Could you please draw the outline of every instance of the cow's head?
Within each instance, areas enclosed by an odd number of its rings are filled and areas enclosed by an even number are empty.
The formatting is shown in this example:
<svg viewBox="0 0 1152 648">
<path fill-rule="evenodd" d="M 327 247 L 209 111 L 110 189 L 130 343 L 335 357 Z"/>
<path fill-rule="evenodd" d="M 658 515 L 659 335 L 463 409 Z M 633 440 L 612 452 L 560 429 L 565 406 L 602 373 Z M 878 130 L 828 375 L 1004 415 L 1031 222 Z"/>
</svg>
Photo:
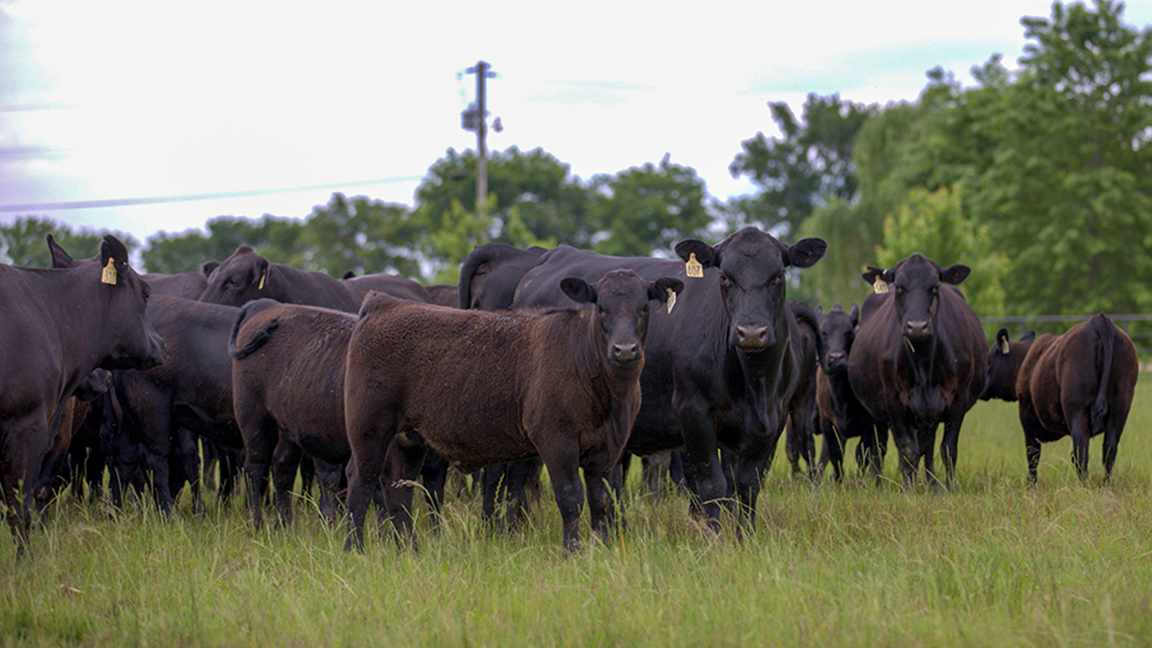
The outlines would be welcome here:
<svg viewBox="0 0 1152 648">
<path fill-rule="evenodd" d="M 913 350 L 920 345 L 931 341 L 935 334 L 936 318 L 940 301 L 940 284 L 960 285 L 972 271 L 967 265 L 957 264 L 944 268 L 917 252 L 887 270 L 871 267 L 861 276 L 870 284 L 875 284 L 878 278 L 884 281 L 892 293 L 902 335 Z"/>
<path fill-rule="evenodd" d="M 838 302 L 827 314 L 823 313 L 817 308 L 824 353 L 820 359 L 819 363 L 825 374 L 831 376 L 841 374 L 847 371 L 849 355 L 859 321 L 859 308 L 854 302 L 849 313 L 845 313 Z"/>
<path fill-rule="evenodd" d="M 568 297 L 579 304 L 595 304 L 595 334 L 599 343 L 603 346 L 608 363 L 615 368 L 626 368 L 637 365 L 643 358 L 643 345 L 646 339 L 649 319 L 649 302 L 666 303 L 671 294 L 678 294 L 683 288 L 683 282 L 675 278 L 665 277 L 649 283 L 631 270 L 623 269 L 609 272 L 593 286 L 578 277 L 568 277 L 561 281 L 561 288 Z"/>
<path fill-rule="evenodd" d="M 1015 385 L 1020 368 L 1028 351 L 1035 339 L 1035 331 L 1026 332 L 1018 341 L 1010 341 L 1007 328 L 1000 328 L 989 350 L 985 386 L 980 398 L 984 400 L 997 399 L 1008 401 L 1017 401 Z"/>
<path fill-rule="evenodd" d="M 693 258 L 705 268 L 716 268 L 721 293 L 731 325 L 730 344 L 748 352 L 758 352 L 774 346 L 785 317 L 789 316 L 786 304 L 786 271 L 787 267 L 808 268 L 822 257 L 826 249 L 826 242 L 818 238 L 805 238 L 790 247 L 754 227 L 746 227 L 716 246 L 710 246 L 696 239 L 681 240 L 674 249 L 687 264 Z M 707 276 L 702 279 L 689 278 L 688 281 L 707 280 Z"/>
<path fill-rule="evenodd" d="M 275 298 L 271 285 L 274 281 L 274 269 L 268 259 L 260 255 L 249 245 L 240 245 L 231 256 L 210 271 L 206 288 L 198 301 L 239 307 L 251 301 L 266 297 Z"/>
<path fill-rule="evenodd" d="M 151 289 L 129 264 L 127 247 L 113 235 L 106 235 L 102 241 L 100 255 L 76 262 L 49 234 L 48 243 L 54 268 L 86 268 L 93 278 L 92 284 L 100 301 L 102 321 L 94 324 L 98 330 L 109 332 L 112 338 L 104 341 L 112 350 L 101 360 L 99 367 L 106 369 L 150 369 L 166 361 L 164 341 L 148 322 L 145 315 Z"/>
</svg>

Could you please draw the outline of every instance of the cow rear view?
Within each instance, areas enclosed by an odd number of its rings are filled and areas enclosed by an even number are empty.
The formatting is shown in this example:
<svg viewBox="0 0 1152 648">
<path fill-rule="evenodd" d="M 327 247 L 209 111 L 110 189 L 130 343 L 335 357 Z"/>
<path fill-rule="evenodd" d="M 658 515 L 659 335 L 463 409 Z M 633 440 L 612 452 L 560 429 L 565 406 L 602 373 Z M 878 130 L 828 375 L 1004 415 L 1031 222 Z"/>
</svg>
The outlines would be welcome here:
<svg viewBox="0 0 1152 648">
<path fill-rule="evenodd" d="M 1029 479 L 1036 482 L 1042 443 L 1072 436 L 1072 459 L 1081 480 L 1087 480 L 1089 439 L 1104 434 L 1103 462 L 1106 482 L 1111 477 L 1119 441 L 1131 407 L 1139 371 L 1136 351 L 1131 339 L 1102 312 L 1089 320 L 1076 325 L 1060 336 L 1027 334 L 1017 341 L 1010 341 L 1006 329 L 1000 330 L 988 353 L 988 372 L 982 399 L 998 398 L 1019 403 L 1019 415 L 1025 434 Z"/>
</svg>

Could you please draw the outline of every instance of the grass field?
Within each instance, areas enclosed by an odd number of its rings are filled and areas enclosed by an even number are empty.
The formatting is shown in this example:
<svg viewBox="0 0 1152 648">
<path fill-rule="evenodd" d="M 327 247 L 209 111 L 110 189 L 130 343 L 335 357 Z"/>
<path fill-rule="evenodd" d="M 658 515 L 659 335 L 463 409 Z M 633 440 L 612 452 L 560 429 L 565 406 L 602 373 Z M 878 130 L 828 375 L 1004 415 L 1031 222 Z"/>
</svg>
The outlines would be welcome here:
<svg viewBox="0 0 1152 648">
<path fill-rule="evenodd" d="M 1111 485 L 1103 487 L 1099 437 L 1091 445 L 1091 480 L 1085 487 L 1074 477 L 1068 439 L 1045 446 L 1038 487 L 1026 486 L 1024 448 L 1014 403 L 978 403 L 960 435 L 958 481 L 950 492 L 903 491 L 893 480 L 878 489 L 857 479 L 817 487 L 789 477 L 781 450 L 761 497 L 757 532 L 738 543 L 729 531 L 714 540 L 686 515 L 686 502 L 675 497 L 653 506 L 640 498 L 634 484 L 626 501 L 628 530 L 608 545 L 590 543 L 576 556 L 561 550 L 559 516 L 549 496 L 540 501 L 529 528 L 515 535 L 495 534 L 481 526 L 478 502 L 450 497 L 444 529 L 433 533 L 426 515 L 420 522 L 418 552 L 403 550 L 373 532 L 365 554 L 342 552 L 344 526 L 329 528 L 302 506 L 292 529 L 252 531 L 239 501 L 192 517 L 184 504 L 179 517 L 164 521 L 150 507 L 135 506 L 113 519 L 106 508 L 63 501 L 53 507 L 47 529 L 33 534 L 34 557 L 18 561 L 8 539 L 0 543 L 0 645 L 416 645 L 962 646 L 1147 646 L 1152 638 L 1152 375 L 1140 381 Z M 896 480 L 895 452 L 890 450 L 885 475 Z"/>
</svg>

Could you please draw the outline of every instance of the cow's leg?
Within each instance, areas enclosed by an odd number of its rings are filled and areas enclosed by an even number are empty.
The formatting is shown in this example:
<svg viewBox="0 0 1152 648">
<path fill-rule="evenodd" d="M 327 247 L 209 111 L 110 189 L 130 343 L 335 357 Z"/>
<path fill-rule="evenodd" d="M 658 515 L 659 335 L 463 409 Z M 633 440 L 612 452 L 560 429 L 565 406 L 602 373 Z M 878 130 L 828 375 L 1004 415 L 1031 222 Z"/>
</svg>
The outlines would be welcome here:
<svg viewBox="0 0 1152 648">
<path fill-rule="evenodd" d="M 790 416 L 786 431 L 786 436 L 785 453 L 791 469 L 791 474 L 794 478 L 801 472 L 800 465 L 800 460 L 803 453 L 802 446 L 805 444 L 801 438 L 801 432 L 795 416 Z"/>
<path fill-rule="evenodd" d="M 1105 473 L 1104 482 L 1109 483 L 1116 458 L 1119 442 L 1122 431 L 1122 426 L 1117 426 L 1111 416 L 1106 424 L 1102 460 Z"/>
<path fill-rule="evenodd" d="M 316 469 L 317 483 L 319 487 L 319 507 L 322 518 L 328 522 L 334 522 L 338 519 L 337 506 L 338 495 L 345 470 L 345 464 L 333 464 L 314 458 L 314 462 Z"/>
<path fill-rule="evenodd" d="M 314 458 L 310 455 L 305 454 L 300 458 L 298 471 L 299 471 L 301 482 L 301 487 L 300 494 L 307 495 L 311 493 L 313 485 L 316 480 L 318 470 Z"/>
<path fill-rule="evenodd" d="M 244 439 L 245 451 L 244 471 L 247 479 L 247 497 L 250 516 L 253 525 L 258 529 L 262 526 L 263 518 L 262 509 L 266 495 L 268 483 L 268 475 L 279 440 L 279 430 L 277 424 L 262 407 L 239 396 L 235 402 L 237 421 Z"/>
<path fill-rule="evenodd" d="M 718 454 L 715 426 L 710 415 L 708 404 L 700 396 L 685 399 L 678 409 L 678 418 L 685 442 L 686 467 L 690 467 L 691 478 L 695 485 L 692 508 L 701 512 L 712 530 L 719 532 L 720 508 L 728 486 Z"/>
<path fill-rule="evenodd" d="M 962 412 L 957 415 L 948 416 L 945 421 L 944 434 L 941 445 L 941 458 L 944 465 L 946 478 L 946 486 L 951 487 L 955 474 L 955 468 L 958 455 L 958 438 L 966 414 Z"/>
<path fill-rule="evenodd" d="M 495 523 L 497 519 L 497 503 L 505 501 L 501 492 L 505 487 L 505 482 L 508 464 L 494 464 L 479 470 L 482 489 L 482 519 L 489 523 Z"/>
<path fill-rule="evenodd" d="M 751 531 L 755 526 L 757 502 L 764 476 L 768 469 L 770 455 L 775 452 L 776 443 L 772 442 L 767 448 L 757 447 L 750 452 L 746 451 L 742 453 L 738 460 L 735 475 L 735 482 L 737 509 L 737 532 L 740 533 L 746 528 Z"/>
<path fill-rule="evenodd" d="M 831 423 L 823 425 L 823 447 L 821 455 L 819 470 L 822 474 L 824 468 L 828 463 L 832 463 L 833 474 L 835 482 L 841 482 L 843 478 L 843 452 L 846 441 L 844 434 Z"/>
<path fill-rule="evenodd" d="M 201 481 L 200 477 L 201 467 L 198 439 L 194 433 L 182 427 L 178 427 L 174 434 L 177 440 L 177 450 L 186 477 L 190 485 L 193 501 L 193 510 L 198 513 L 202 513 L 205 509 L 201 491 Z"/>
<path fill-rule="evenodd" d="M 382 511 L 380 517 L 381 526 L 385 520 L 390 519 L 396 532 L 396 540 L 401 544 L 408 543 L 415 549 L 414 525 L 412 512 L 414 489 L 427 449 L 422 441 L 396 436 L 386 452 L 384 483 L 384 499 L 387 508 L 386 513 Z"/>
<path fill-rule="evenodd" d="M 281 434 L 279 442 L 274 450 L 272 467 L 273 483 L 275 490 L 274 497 L 275 507 L 277 511 L 277 527 L 280 528 L 291 524 L 292 518 L 292 491 L 301 461 L 302 451 L 298 445 Z"/>
<path fill-rule="evenodd" d="M 865 430 L 862 435 L 859 448 L 863 446 L 866 459 L 877 486 L 881 485 L 884 458 L 886 454 L 888 442 L 888 428 L 886 424 L 873 421 L 865 426 Z"/>
<path fill-rule="evenodd" d="M 1072 438 L 1072 463 L 1076 468 L 1078 476 L 1082 482 L 1086 482 L 1088 475 L 1088 454 L 1090 435 L 1089 415 L 1087 411 L 1082 410 L 1074 413 L 1069 419 L 1069 431 Z"/>
<path fill-rule="evenodd" d="M 662 452 L 646 456 L 641 458 L 643 479 L 647 496 L 651 502 L 657 502 L 662 499 L 666 490 L 666 482 L 671 470 L 673 452 Z M 625 456 L 631 456 L 631 453 L 625 453 Z"/>
<path fill-rule="evenodd" d="M 903 477 L 903 484 L 905 488 L 911 487 L 915 480 L 921 454 L 917 437 L 915 431 L 902 422 L 892 421 L 892 428 L 893 435 L 897 448 L 900 460 L 900 470 Z"/>
<path fill-rule="evenodd" d="M 217 492 L 217 502 L 223 505 L 228 505 L 232 500 L 232 495 L 236 490 L 236 483 L 240 474 L 241 466 L 240 453 L 230 447 L 217 445 L 217 452 L 220 462 L 220 488 Z"/>
<path fill-rule="evenodd" d="M 577 434 L 570 435 L 557 435 L 557 442 L 541 448 L 541 456 L 550 476 L 554 494 L 563 524 L 563 546 L 570 551 L 577 551 L 581 545 L 578 528 L 579 518 L 583 506 L 584 492 L 580 479 L 578 464 L 580 453 L 575 443 L 567 440 L 578 438 Z"/>
<path fill-rule="evenodd" d="M 449 468 L 448 460 L 429 450 L 425 453 L 423 464 L 420 469 L 420 474 L 429 507 L 431 511 L 433 524 L 438 529 L 443 515 L 442 510 Z"/>
<path fill-rule="evenodd" d="M 585 467 L 584 472 L 584 479 L 591 521 L 591 531 L 604 542 L 609 541 L 609 533 L 616 523 L 616 512 L 614 504 L 614 491 L 621 477 L 618 463 L 617 466 L 606 471 L 601 469 Z"/>
<path fill-rule="evenodd" d="M 353 452 L 350 465 L 347 507 L 347 528 L 344 551 L 355 549 L 362 550 L 364 545 L 364 521 L 369 504 L 375 501 L 384 504 L 381 488 L 381 477 L 390 443 L 395 433 L 396 420 L 394 415 L 389 412 L 366 411 L 362 414 L 355 410 L 346 414 L 348 438 Z M 361 407 L 360 409 L 369 410 L 374 408 Z"/>
<path fill-rule="evenodd" d="M 925 482 L 934 488 L 938 488 L 942 485 L 935 467 L 934 459 L 935 457 L 935 446 L 937 427 L 936 423 L 919 429 L 917 433 L 919 449 L 924 462 Z"/>
<path fill-rule="evenodd" d="M 169 474 L 169 458 L 171 450 L 171 403 L 163 402 L 147 408 L 137 407 L 136 412 L 144 442 L 144 473 L 151 483 L 155 502 L 163 513 L 171 514 L 174 502 L 171 492 Z"/>
<path fill-rule="evenodd" d="M 541 467 L 541 462 L 537 457 L 509 463 L 506 471 L 504 495 L 507 501 L 506 518 L 509 529 L 514 530 L 519 529 L 521 524 L 527 521 L 529 516 L 528 485 L 534 480 L 538 480 Z"/>
</svg>

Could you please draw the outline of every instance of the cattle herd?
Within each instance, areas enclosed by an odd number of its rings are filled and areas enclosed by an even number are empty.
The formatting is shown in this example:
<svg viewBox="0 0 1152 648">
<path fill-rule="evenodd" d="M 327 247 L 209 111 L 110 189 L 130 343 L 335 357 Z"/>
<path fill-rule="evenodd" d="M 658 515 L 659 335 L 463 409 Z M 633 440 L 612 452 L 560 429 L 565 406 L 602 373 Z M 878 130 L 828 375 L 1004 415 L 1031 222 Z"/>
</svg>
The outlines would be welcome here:
<svg viewBox="0 0 1152 648">
<path fill-rule="evenodd" d="M 278 524 L 291 522 L 293 485 L 319 485 L 321 514 L 333 520 L 347 510 L 347 548 L 362 547 L 366 511 L 373 503 L 403 541 L 413 543 L 412 502 L 416 480 L 422 478 L 433 510 L 438 511 L 449 466 L 474 476 L 483 493 L 483 514 L 514 524 L 525 514 L 525 493 L 544 465 L 561 515 L 565 548 L 579 548 L 578 519 L 587 498 L 592 531 L 603 538 L 616 524 L 623 471 L 635 455 L 649 468 L 672 467 L 685 486 L 690 512 L 716 531 L 725 509 L 735 514 L 737 533 L 754 524 L 759 490 L 782 434 L 792 469 L 819 480 L 829 462 L 839 482 L 849 439 L 857 438 L 856 463 L 879 482 L 891 435 L 905 486 L 920 479 L 944 488 L 954 479 L 960 431 L 966 414 L 978 399 L 1018 400 L 1029 476 L 1034 482 L 1042 443 L 1071 435 L 1073 462 L 1082 480 L 1088 476 L 1088 439 L 1103 433 L 1105 479 L 1110 475 L 1139 374 L 1135 347 L 1124 332 L 1102 313 L 1058 336 L 1028 334 L 1013 342 L 1003 329 L 989 346 L 979 318 L 957 288 L 971 272 L 966 265 L 941 266 L 917 252 L 888 269 L 869 267 L 862 277 L 875 287 L 858 305 L 814 309 L 786 298 L 789 274 L 819 262 L 827 244 L 815 237 L 787 245 L 751 226 L 714 245 L 690 238 L 675 245 L 675 259 L 610 257 L 562 245 L 548 250 L 493 243 L 476 248 L 461 267 L 460 285 L 429 287 L 389 274 L 335 277 L 272 263 L 244 244 L 223 262 L 206 262 L 193 274 L 137 275 L 121 242 L 107 235 L 97 256 L 77 262 L 49 236 L 53 269 L 0 266 L 0 366 L 0 489 L 18 554 L 27 550 L 32 519 L 65 485 L 97 495 L 106 481 L 114 504 L 120 506 L 125 488 L 150 493 L 163 512 L 172 511 L 174 492 L 188 484 L 195 507 L 203 506 L 199 476 L 219 465 L 219 496 L 228 498 L 243 467 L 252 524 L 260 525 L 271 473 Z M 935 466 L 936 434 L 942 423 L 941 476 Z"/>
</svg>

